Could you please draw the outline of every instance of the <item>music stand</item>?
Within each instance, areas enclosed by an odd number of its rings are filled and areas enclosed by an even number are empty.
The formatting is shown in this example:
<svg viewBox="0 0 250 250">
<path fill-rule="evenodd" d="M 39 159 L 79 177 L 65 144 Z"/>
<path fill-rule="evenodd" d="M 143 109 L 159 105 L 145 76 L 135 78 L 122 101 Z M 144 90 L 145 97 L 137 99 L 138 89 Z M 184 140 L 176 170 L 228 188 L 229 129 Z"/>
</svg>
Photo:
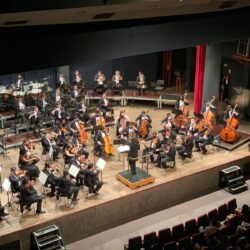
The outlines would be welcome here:
<svg viewBox="0 0 250 250">
<path fill-rule="evenodd" d="M 38 179 L 42 185 L 42 192 L 45 203 L 46 205 L 46 192 L 45 185 L 48 178 L 48 175 L 43 172 L 40 172 Z"/>
<path fill-rule="evenodd" d="M 11 187 L 11 183 L 8 178 L 5 178 L 2 184 L 2 188 L 6 191 L 7 195 L 7 204 L 4 206 L 10 207 L 14 207 L 16 210 L 16 207 L 12 204 L 11 199 L 9 195 L 9 194 Z"/>
<path fill-rule="evenodd" d="M 118 160 L 120 161 L 120 154 L 123 153 L 128 153 L 130 149 L 130 146 L 128 145 L 121 145 L 123 146 L 119 146 L 117 149 L 118 153 L 118 158 L 119 156 Z M 123 160 L 123 172 L 125 168 L 125 157 Z"/>
<path fill-rule="evenodd" d="M 3 188 L 2 187 L 2 175 L 1 177 L 2 169 L 2 164 L 0 164 L 0 191 L 1 193 Z"/>
<path fill-rule="evenodd" d="M 68 173 L 75 178 L 76 178 L 80 170 L 79 168 L 72 164 L 69 169 L 69 172 Z"/>
<path fill-rule="evenodd" d="M 104 159 L 100 158 L 99 158 L 96 164 L 97 169 L 100 170 L 101 174 L 101 182 L 103 178 L 102 179 L 102 174 L 104 169 L 106 165 L 106 161 Z"/>
<path fill-rule="evenodd" d="M 4 143 L 4 137 L 6 134 L 7 133 L 0 135 L 1 144 L 0 145 L 0 151 L 1 149 L 0 153 L 4 159 L 6 156 L 10 161 L 10 157 L 6 154 L 8 153 L 6 147 L 6 143 Z"/>
</svg>

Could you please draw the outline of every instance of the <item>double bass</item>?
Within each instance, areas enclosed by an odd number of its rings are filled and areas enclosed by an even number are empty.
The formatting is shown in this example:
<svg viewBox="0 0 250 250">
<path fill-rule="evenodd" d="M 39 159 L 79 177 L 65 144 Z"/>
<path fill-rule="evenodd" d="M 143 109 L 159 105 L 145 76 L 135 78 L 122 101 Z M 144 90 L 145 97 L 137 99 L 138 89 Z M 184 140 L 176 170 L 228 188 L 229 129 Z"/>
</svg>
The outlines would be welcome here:
<svg viewBox="0 0 250 250">
<path fill-rule="evenodd" d="M 189 122 L 188 118 L 189 114 L 189 107 L 186 105 L 184 104 L 188 104 L 188 101 L 186 100 L 187 92 L 186 90 L 184 96 L 183 101 L 183 105 L 178 109 L 182 111 L 182 114 L 178 115 L 175 120 L 175 123 L 178 128 L 182 128 Z"/>
<path fill-rule="evenodd" d="M 236 109 L 238 105 L 238 103 L 237 101 L 232 111 L 232 116 L 226 119 L 226 125 L 222 130 L 220 134 L 221 141 L 222 140 L 226 142 L 233 143 L 235 141 L 236 137 L 236 130 L 238 129 L 239 123 L 235 116 L 234 115 Z"/>
<path fill-rule="evenodd" d="M 214 102 L 215 98 L 215 96 L 213 96 L 207 107 L 207 109 L 204 113 L 203 111 L 203 117 L 204 117 L 200 122 L 198 126 L 198 130 L 201 131 L 203 130 L 205 126 L 207 126 L 212 129 L 213 127 L 213 123 L 215 119 L 214 113 L 211 111 L 212 103 Z"/>
</svg>

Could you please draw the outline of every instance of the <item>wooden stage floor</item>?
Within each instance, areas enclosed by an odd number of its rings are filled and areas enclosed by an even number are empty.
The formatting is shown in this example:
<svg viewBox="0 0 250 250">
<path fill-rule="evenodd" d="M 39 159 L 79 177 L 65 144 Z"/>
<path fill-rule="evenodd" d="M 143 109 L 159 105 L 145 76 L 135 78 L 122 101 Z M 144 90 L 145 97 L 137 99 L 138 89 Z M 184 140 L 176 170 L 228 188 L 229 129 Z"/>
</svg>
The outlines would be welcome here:
<svg viewBox="0 0 250 250">
<path fill-rule="evenodd" d="M 157 186 L 167 183 L 199 173 L 205 170 L 214 169 L 232 162 L 236 162 L 242 159 L 249 161 L 250 154 L 246 143 L 232 152 L 223 149 L 217 150 L 210 146 L 206 155 L 203 155 L 197 152 L 194 153 L 194 160 L 187 159 L 184 162 L 177 157 L 176 168 L 170 169 L 161 169 L 157 168 L 152 164 L 149 165 L 149 174 L 155 177 L 155 183 L 134 190 L 133 191 L 116 179 L 115 175 L 123 169 L 123 163 L 118 161 L 117 152 L 112 159 L 108 160 L 106 168 L 103 173 L 103 180 L 105 183 L 100 191 L 100 195 L 92 197 L 86 198 L 86 188 L 79 192 L 79 196 L 80 200 L 71 208 L 67 208 L 63 203 L 56 207 L 55 204 L 55 198 L 46 198 L 46 205 L 43 201 L 43 208 L 47 213 L 40 215 L 34 215 L 34 211 L 30 211 L 23 216 L 17 211 L 11 208 L 7 209 L 9 214 L 3 222 L 0 222 L 0 245 L 10 241 L 10 236 L 29 228 L 47 225 L 52 221 L 63 219 L 63 217 L 73 215 L 87 209 L 92 209 L 102 204 L 126 197 L 132 194 L 149 190 Z M 8 149 L 7 157 L 0 156 L 0 160 L 3 166 L 2 177 L 2 182 L 9 174 L 10 168 L 17 165 L 19 149 Z M 156 110 L 149 106 L 148 109 L 153 121 L 153 130 L 160 130 L 160 122 L 166 115 L 170 111 L 171 107 L 160 110 Z M 131 120 L 134 120 L 146 106 L 140 105 L 133 107 L 126 107 L 127 113 Z M 250 132 L 250 123 L 244 122 L 240 123 L 240 129 L 246 132 Z M 2 204 L 6 204 L 7 200 L 7 196 L 5 190 L 0 195 Z M 41 146 L 38 142 L 36 150 L 37 156 L 41 158 Z M 56 164 L 62 171 L 63 165 L 63 161 L 61 158 Z M 117 107 L 115 111 L 115 116 L 118 115 L 122 107 Z M 45 162 L 42 159 L 38 164 L 41 170 Z M 78 238 L 66 239 L 66 244 Z M 36 186 L 39 191 L 41 186 L 37 180 Z M 115 128 L 110 129 L 114 139 Z M 93 155 L 90 155 L 90 161 L 93 160 Z M 145 147 L 141 146 L 141 151 Z M 17 237 L 13 235 L 13 240 Z M 177 140 L 178 145 L 181 142 Z M 89 150 L 92 151 L 92 146 Z M 86 237 L 87 234 L 82 237 Z"/>
</svg>

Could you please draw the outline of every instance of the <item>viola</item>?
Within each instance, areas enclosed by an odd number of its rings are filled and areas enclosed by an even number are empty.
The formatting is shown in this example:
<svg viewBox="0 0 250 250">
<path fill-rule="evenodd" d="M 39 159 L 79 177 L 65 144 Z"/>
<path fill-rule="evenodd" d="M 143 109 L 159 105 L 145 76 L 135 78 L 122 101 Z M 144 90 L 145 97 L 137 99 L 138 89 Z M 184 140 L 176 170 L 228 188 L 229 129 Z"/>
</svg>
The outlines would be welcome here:
<svg viewBox="0 0 250 250">
<path fill-rule="evenodd" d="M 238 105 L 238 102 L 237 102 L 234 107 L 233 111 L 232 112 L 232 117 L 226 119 L 226 125 L 222 130 L 220 134 L 220 137 L 222 141 L 233 143 L 235 141 L 236 137 L 236 130 L 238 129 L 239 123 L 237 119 L 233 115 Z"/>
</svg>

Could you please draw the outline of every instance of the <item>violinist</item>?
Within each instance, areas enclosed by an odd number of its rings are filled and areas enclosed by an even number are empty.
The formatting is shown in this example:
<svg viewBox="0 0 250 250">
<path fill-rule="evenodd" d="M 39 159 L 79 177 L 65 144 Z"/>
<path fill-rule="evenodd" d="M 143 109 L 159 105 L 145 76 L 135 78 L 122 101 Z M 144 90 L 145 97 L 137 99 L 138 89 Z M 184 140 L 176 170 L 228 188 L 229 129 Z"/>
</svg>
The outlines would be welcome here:
<svg viewBox="0 0 250 250">
<path fill-rule="evenodd" d="M 140 137 L 145 138 L 148 136 L 151 126 L 152 119 L 151 118 L 148 114 L 148 112 L 144 111 L 142 111 L 140 115 L 136 118 L 135 122 L 138 122 L 139 134 Z"/>
<path fill-rule="evenodd" d="M 122 95 L 122 82 L 123 78 L 119 70 L 116 70 L 114 75 L 112 77 L 112 84 L 111 88 L 112 94 L 113 97 L 114 93 L 117 93 L 117 91 L 119 95 Z"/>
<path fill-rule="evenodd" d="M 54 116 L 55 121 L 57 125 L 61 125 L 60 124 L 63 118 L 64 119 L 66 116 L 66 114 L 63 107 L 62 107 L 60 102 L 59 102 L 57 103 L 56 104 L 56 108 L 52 111 L 52 115 Z"/>
<path fill-rule="evenodd" d="M 30 210 L 32 209 L 30 208 L 33 203 L 37 203 L 37 207 L 36 212 L 38 214 L 46 213 L 43 211 L 42 210 L 42 196 L 37 194 L 37 192 L 34 187 L 34 183 L 27 177 L 24 177 L 20 186 L 20 194 L 21 198 L 20 207 L 21 213 L 23 213 L 23 205 L 26 204 L 27 204 L 27 209 Z"/>
<path fill-rule="evenodd" d="M 190 123 L 186 128 L 187 133 L 188 132 L 192 132 L 190 133 L 194 134 L 198 132 L 198 126 L 196 122 L 196 119 L 195 118 L 191 118 Z"/>
<path fill-rule="evenodd" d="M 99 180 L 98 176 L 100 173 L 100 171 L 94 167 L 93 163 L 89 163 L 87 168 L 85 172 L 85 185 L 89 188 L 89 192 L 90 194 L 93 193 L 96 195 L 100 194 L 98 193 L 101 188 L 103 184 L 103 182 Z"/>
<path fill-rule="evenodd" d="M 74 158 L 76 154 L 78 151 L 75 150 L 73 145 L 71 144 L 67 144 L 64 151 L 64 158 L 65 164 L 70 164 Z"/>
<path fill-rule="evenodd" d="M 58 177 L 54 174 L 57 172 L 59 172 L 59 169 L 54 166 L 51 161 L 46 161 L 45 164 L 44 169 L 42 171 L 48 176 L 46 181 L 45 185 L 47 188 L 49 184 L 50 185 L 51 191 L 48 195 L 51 197 L 54 197 L 55 195 L 55 189 L 58 181 Z"/>
<path fill-rule="evenodd" d="M 109 100 L 107 98 L 106 93 L 103 93 L 102 98 L 99 99 L 100 110 L 103 114 L 104 118 L 106 116 L 106 112 L 110 112 L 112 117 L 114 116 L 114 110 L 111 106 L 111 104 Z"/>
<path fill-rule="evenodd" d="M 153 164 L 154 160 L 154 154 L 158 154 L 159 152 L 160 147 L 161 149 L 161 142 L 159 136 L 160 135 L 156 132 L 153 132 L 151 137 L 146 138 L 145 141 L 150 141 L 150 143 L 149 147 L 144 146 L 146 147 L 143 151 L 143 155 L 149 154 L 150 152 L 150 159 Z M 146 161 L 146 160 L 144 157 L 143 160 L 144 164 Z"/>
<path fill-rule="evenodd" d="M 20 169 L 26 171 L 26 175 L 32 179 L 36 179 L 39 175 L 40 171 L 37 165 L 35 164 L 38 163 L 40 161 L 37 157 L 32 154 L 31 150 L 35 148 L 34 147 L 30 141 L 26 140 L 24 140 L 22 145 L 19 148 L 19 161 Z"/>
<path fill-rule="evenodd" d="M 39 108 L 35 106 L 33 112 L 31 113 L 29 117 L 30 125 L 30 130 L 32 130 L 33 131 L 35 136 L 38 137 L 40 134 L 41 127 L 40 123 L 41 115 L 39 111 Z"/>
<path fill-rule="evenodd" d="M 61 92 L 60 88 L 58 88 L 54 91 L 56 92 L 52 95 L 52 102 L 55 103 L 59 103 L 57 102 L 61 101 L 61 96 L 62 98 L 61 93 Z"/>
<path fill-rule="evenodd" d="M 77 103 L 76 107 L 76 111 L 79 115 L 80 120 L 85 123 L 89 121 L 90 117 L 89 113 L 88 112 L 88 107 L 83 97 L 80 101 L 80 102 Z"/>
<path fill-rule="evenodd" d="M 14 193 L 19 192 L 19 188 L 20 188 L 21 181 L 25 175 L 26 173 L 26 171 L 19 170 L 17 167 L 11 167 L 11 172 L 9 176 L 9 180 L 11 184 L 11 191 Z"/>
<path fill-rule="evenodd" d="M 189 131 L 188 131 L 186 136 L 182 137 L 182 145 L 177 147 L 176 146 L 176 150 L 183 161 L 186 157 L 190 158 L 192 157 L 193 141 L 193 136 L 191 132 Z"/>
<path fill-rule="evenodd" d="M 76 185 L 79 186 L 83 186 L 84 184 L 85 174 L 85 170 L 83 166 L 81 166 L 85 164 L 82 164 L 82 156 L 78 154 L 76 154 L 76 155 L 70 163 L 70 165 L 73 165 L 79 169 L 79 171 L 76 177 Z"/>
<path fill-rule="evenodd" d="M 90 125 L 91 123 L 92 132 L 90 133 L 95 134 L 97 130 L 97 126 L 103 125 L 102 122 L 103 124 L 102 120 L 103 120 L 102 114 L 99 109 L 96 109 L 95 114 L 90 120 Z M 105 118 L 104 121 L 105 123 Z"/>
<path fill-rule="evenodd" d="M 196 152 L 202 151 L 203 154 L 206 154 L 207 152 L 206 145 L 211 144 L 212 144 L 214 136 L 213 133 L 213 129 L 210 128 L 209 125 L 205 125 L 204 130 L 198 132 L 198 136 L 195 136 L 194 141 L 195 139 L 195 144 Z"/>
<path fill-rule="evenodd" d="M 167 162 L 175 161 L 176 150 L 173 142 L 171 141 L 170 140 L 168 145 L 163 152 L 160 152 L 157 157 L 157 164 L 154 166 L 159 167 L 167 168 Z"/>
<path fill-rule="evenodd" d="M 107 86 L 105 82 L 106 79 L 105 78 L 104 74 L 100 71 L 98 71 L 96 75 L 95 74 L 94 79 L 95 85 L 93 89 L 97 94 L 102 94 L 107 90 Z"/>
<path fill-rule="evenodd" d="M 138 75 L 136 79 L 137 87 L 138 95 L 142 96 L 144 94 L 144 90 L 146 87 L 146 78 L 144 74 L 140 71 L 139 73 L 138 71 Z"/>
<path fill-rule="evenodd" d="M 56 144 L 54 140 L 54 134 L 50 133 L 52 134 L 46 133 L 45 136 L 42 137 L 42 144 L 43 150 L 47 153 L 49 153 L 52 147 L 53 155 L 53 161 L 57 161 L 55 160 L 60 159 L 58 155 L 59 155 L 60 151 L 60 149 Z"/>
</svg>

